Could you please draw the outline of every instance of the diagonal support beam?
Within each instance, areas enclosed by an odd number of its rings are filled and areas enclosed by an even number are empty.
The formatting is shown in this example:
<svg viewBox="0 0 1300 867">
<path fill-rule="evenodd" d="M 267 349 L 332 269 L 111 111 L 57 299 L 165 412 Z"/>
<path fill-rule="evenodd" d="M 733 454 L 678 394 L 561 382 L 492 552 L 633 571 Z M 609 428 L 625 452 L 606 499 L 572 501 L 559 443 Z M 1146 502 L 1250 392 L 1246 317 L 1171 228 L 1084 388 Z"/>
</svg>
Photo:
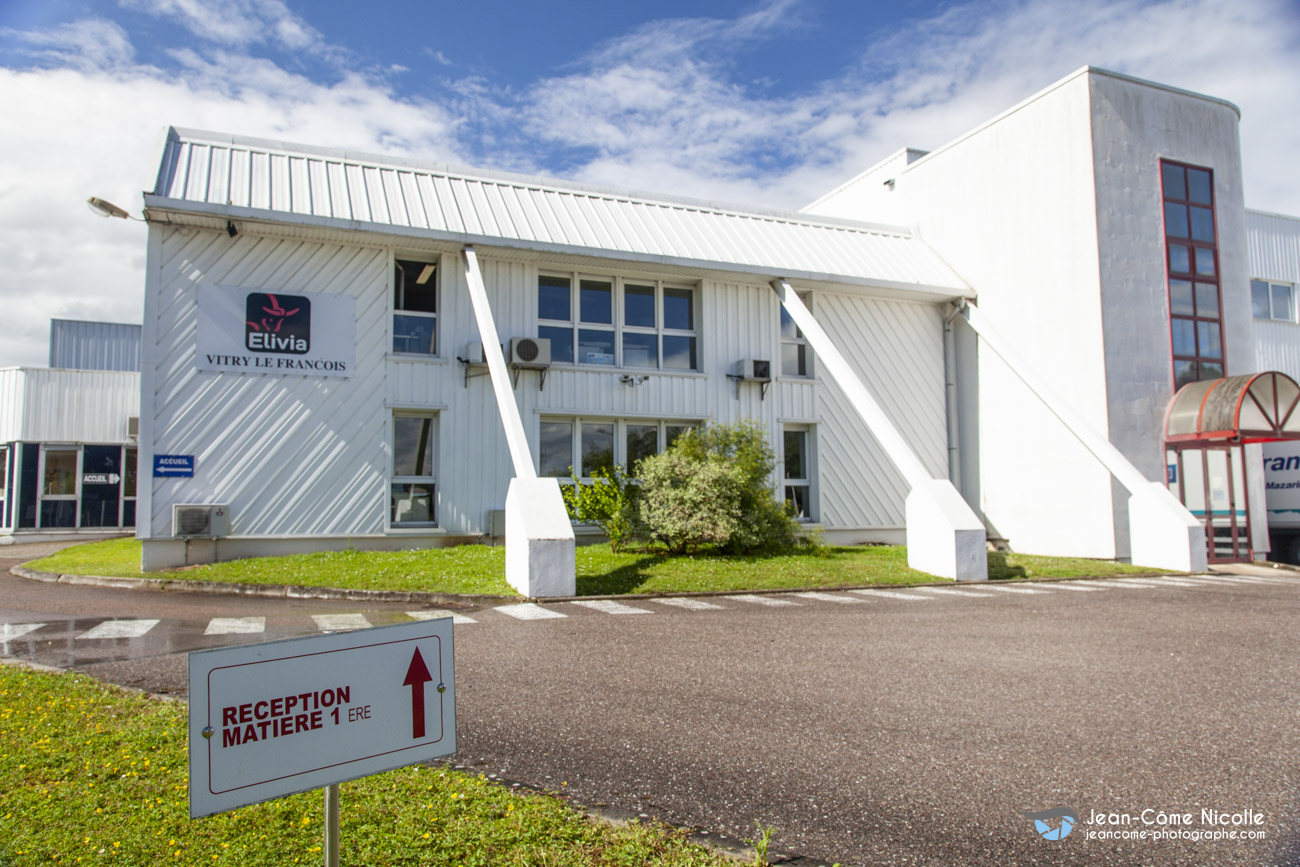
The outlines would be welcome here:
<svg viewBox="0 0 1300 867">
<path fill-rule="evenodd" d="M 987 580 L 986 532 L 983 524 L 948 480 L 933 478 L 913 449 L 786 280 L 779 279 L 772 282 L 772 288 L 816 355 L 819 365 L 842 390 L 911 489 L 906 502 L 907 545 L 909 565 L 921 571 L 965 581 Z"/>
</svg>

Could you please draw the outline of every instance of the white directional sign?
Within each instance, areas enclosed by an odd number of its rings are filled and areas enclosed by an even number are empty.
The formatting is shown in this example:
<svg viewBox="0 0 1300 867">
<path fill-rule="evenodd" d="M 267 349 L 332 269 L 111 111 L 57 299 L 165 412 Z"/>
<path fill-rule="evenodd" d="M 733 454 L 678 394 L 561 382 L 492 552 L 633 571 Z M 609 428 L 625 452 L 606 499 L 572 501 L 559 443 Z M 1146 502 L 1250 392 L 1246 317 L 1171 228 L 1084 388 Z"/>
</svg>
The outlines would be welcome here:
<svg viewBox="0 0 1300 867">
<path fill-rule="evenodd" d="M 326 635 L 195 652 L 189 655 L 189 789 L 191 818 L 203 816 L 455 753 L 455 713 L 451 617 Z"/>
</svg>

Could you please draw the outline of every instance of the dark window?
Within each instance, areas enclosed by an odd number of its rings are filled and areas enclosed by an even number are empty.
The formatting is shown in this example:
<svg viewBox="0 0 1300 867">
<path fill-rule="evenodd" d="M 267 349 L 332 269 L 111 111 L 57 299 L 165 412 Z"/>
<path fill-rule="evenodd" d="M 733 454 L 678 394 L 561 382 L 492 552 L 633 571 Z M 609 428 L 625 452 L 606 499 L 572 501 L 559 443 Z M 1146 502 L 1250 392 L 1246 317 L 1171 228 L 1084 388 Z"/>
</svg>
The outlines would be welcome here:
<svg viewBox="0 0 1300 867">
<path fill-rule="evenodd" d="M 1162 160 L 1161 171 L 1174 384 L 1175 390 L 1190 382 L 1222 377 L 1224 373 L 1224 346 L 1221 316 L 1221 292 L 1217 263 L 1217 234 L 1215 220 L 1212 171 Z M 1252 290 L 1252 302 L 1258 316 L 1261 300 L 1259 294 Z"/>
<path fill-rule="evenodd" d="M 435 264 L 406 260 L 395 260 L 394 281 L 393 352 L 413 354 L 434 355 L 437 351 L 437 270 Z"/>
</svg>

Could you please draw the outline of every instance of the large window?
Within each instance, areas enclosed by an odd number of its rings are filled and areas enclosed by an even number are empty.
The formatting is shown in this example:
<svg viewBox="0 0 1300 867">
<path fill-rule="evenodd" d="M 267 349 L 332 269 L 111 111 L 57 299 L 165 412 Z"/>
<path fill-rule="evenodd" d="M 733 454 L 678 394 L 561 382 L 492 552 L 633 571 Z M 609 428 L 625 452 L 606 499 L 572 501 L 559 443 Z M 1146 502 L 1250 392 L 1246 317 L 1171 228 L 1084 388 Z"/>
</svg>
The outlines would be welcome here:
<svg viewBox="0 0 1300 867">
<path fill-rule="evenodd" d="M 539 475 L 566 478 L 572 474 L 582 478 L 590 478 L 596 470 L 611 469 L 615 464 L 625 467 L 631 475 L 641 459 L 662 452 L 680 436 L 696 426 L 694 422 L 579 418 L 547 419 L 540 422 Z"/>
<path fill-rule="evenodd" d="M 1270 319 L 1296 323 L 1296 309 L 1293 285 L 1260 280 L 1251 280 L 1252 315 L 1259 319 Z"/>
<path fill-rule="evenodd" d="M 1174 378 L 1175 390 L 1190 382 L 1225 376 L 1223 336 L 1212 171 L 1162 160 L 1161 167 Z"/>
<path fill-rule="evenodd" d="M 538 285 L 539 338 L 550 339 L 553 362 L 649 369 L 698 370 L 696 292 L 692 287 L 671 285 L 657 281 L 567 275 L 540 274 Z"/>
<path fill-rule="evenodd" d="M 395 412 L 392 426 L 393 462 L 390 492 L 390 522 L 393 527 L 426 527 L 436 525 L 436 452 L 437 418 L 431 413 Z"/>
<path fill-rule="evenodd" d="M 806 339 L 787 311 L 784 305 L 780 305 L 781 373 L 787 377 L 807 377 L 811 375 L 810 358 Z M 806 295 L 799 295 L 800 298 L 806 306 L 810 302 Z"/>
<path fill-rule="evenodd" d="M 77 486 L 80 448 L 47 448 L 42 449 L 42 479 L 40 513 L 40 527 L 72 528 L 77 526 Z"/>
<path fill-rule="evenodd" d="M 437 352 L 437 267 L 431 263 L 397 259 L 394 267 L 393 352 L 434 356 Z"/>
<path fill-rule="evenodd" d="M 783 472 L 782 491 L 784 501 L 799 521 L 813 521 L 812 493 L 813 489 L 813 473 L 812 436 L 811 430 L 805 427 L 788 425 L 783 428 L 782 468 Z"/>
</svg>

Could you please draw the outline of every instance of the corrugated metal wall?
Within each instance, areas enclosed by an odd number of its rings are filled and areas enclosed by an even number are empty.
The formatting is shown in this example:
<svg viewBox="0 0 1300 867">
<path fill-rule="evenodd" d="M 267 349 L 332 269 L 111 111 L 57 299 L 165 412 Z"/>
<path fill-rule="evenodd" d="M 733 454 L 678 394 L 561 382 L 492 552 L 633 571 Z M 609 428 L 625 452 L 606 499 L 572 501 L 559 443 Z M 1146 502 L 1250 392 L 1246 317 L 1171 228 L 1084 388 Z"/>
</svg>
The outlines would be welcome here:
<svg viewBox="0 0 1300 867">
<path fill-rule="evenodd" d="M 153 480 L 152 535 L 169 536 L 172 503 L 229 502 L 233 535 L 371 535 L 385 531 L 391 412 L 395 409 L 425 409 L 438 412 L 438 511 L 440 528 L 449 533 L 484 533 L 489 510 L 502 508 L 512 471 L 488 376 L 466 379 L 457 358 L 478 335 L 458 255 L 441 257 L 440 359 L 422 360 L 390 355 L 389 249 L 341 246 L 311 242 L 154 227 L 161 236 L 162 296 L 157 304 L 156 453 L 196 455 L 198 468 L 194 480 Z M 817 424 L 822 519 L 830 527 L 901 527 L 906 488 L 838 390 L 824 382 L 777 380 L 763 397 L 759 385 L 727 379 L 733 363 L 745 358 L 769 358 L 779 371 L 778 301 L 767 285 L 704 282 L 699 298 L 698 347 L 703 373 L 660 373 L 634 388 L 620 382 L 620 369 L 551 369 L 541 390 L 538 372 L 523 371 L 514 393 L 536 456 L 540 417 L 584 415 L 630 419 L 757 420 L 769 429 L 778 452 L 780 423 Z M 194 370 L 195 284 L 199 280 L 258 289 L 352 294 L 357 300 L 356 374 L 349 379 L 199 373 Z M 938 477 L 947 476 L 941 314 L 935 305 L 816 293 L 813 309 Z M 481 256 L 481 264 L 501 343 L 537 333 L 537 265 Z"/>
<path fill-rule="evenodd" d="M 1247 235 L 1251 277 L 1300 286 L 1300 218 L 1246 211 Z M 1300 325 L 1293 323 L 1253 319 L 1257 367 L 1260 371 L 1277 370 L 1300 380 Z"/>
<path fill-rule="evenodd" d="M 91 443 L 128 443 L 127 418 L 139 414 L 139 374 L 132 372 L 76 370 L 53 370 L 41 368 L 15 368 L 0 371 L 0 441 L 24 440 L 34 442 Z"/>
<path fill-rule="evenodd" d="M 115 323 L 52 319 L 50 332 L 49 367 L 59 369 L 125 371 L 140 371 L 141 325 Z"/>
</svg>

